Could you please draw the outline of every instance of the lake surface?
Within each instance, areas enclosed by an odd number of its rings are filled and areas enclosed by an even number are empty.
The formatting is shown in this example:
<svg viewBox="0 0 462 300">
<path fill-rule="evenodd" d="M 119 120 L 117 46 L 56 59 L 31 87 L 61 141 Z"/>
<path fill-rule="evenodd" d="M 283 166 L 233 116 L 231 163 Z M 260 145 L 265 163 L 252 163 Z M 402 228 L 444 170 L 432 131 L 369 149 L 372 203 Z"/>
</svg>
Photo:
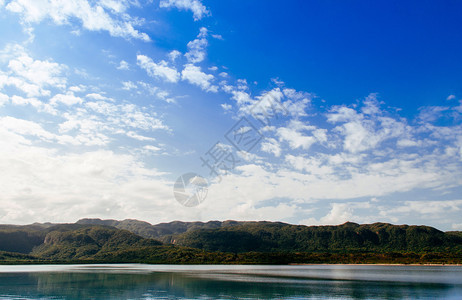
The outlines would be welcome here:
<svg viewBox="0 0 462 300">
<path fill-rule="evenodd" d="M 50 265 L 0 266 L 0 299 L 462 299 L 462 267 L 456 266 L 391 266 L 369 265 L 305 265 L 301 266 L 209 265 L 154 265 L 132 264 L 113 264 L 109 265 Z"/>
</svg>

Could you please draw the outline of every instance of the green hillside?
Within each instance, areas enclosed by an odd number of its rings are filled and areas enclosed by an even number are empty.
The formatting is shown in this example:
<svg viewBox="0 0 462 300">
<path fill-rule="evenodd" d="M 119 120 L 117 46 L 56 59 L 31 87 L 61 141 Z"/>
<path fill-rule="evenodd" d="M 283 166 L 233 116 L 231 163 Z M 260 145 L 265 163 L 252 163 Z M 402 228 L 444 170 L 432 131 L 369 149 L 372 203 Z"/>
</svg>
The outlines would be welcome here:
<svg viewBox="0 0 462 300">
<path fill-rule="evenodd" d="M 145 239 L 135 234 L 125 230 L 121 230 L 107 226 L 86 226 L 79 229 L 74 229 L 63 231 L 62 229 L 49 232 L 45 237 L 43 243 L 32 250 L 30 254 L 38 257 L 57 260 L 76 259 L 91 259 L 107 252 L 115 252 L 132 248 L 139 248 L 149 246 L 158 246 L 163 244 L 158 241 L 150 239 Z"/>
<path fill-rule="evenodd" d="M 152 225 L 147 222 L 137 220 L 129 219 L 121 221 L 109 219 L 110 220 L 92 219 L 81 219 L 75 223 L 77 224 L 113 226 L 119 229 L 124 229 L 132 232 L 145 238 L 150 238 L 162 240 L 166 242 L 170 242 L 170 238 L 175 235 L 200 229 L 216 229 L 244 224 L 257 223 L 255 222 L 249 222 L 227 221 L 222 222 L 218 221 L 200 222 L 187 222 L 175 221 L 167 223 L 163 223 Z"/>
<path fill-rule="evenodd" d="M 347 223 L 337 226 L 309 226 L 293 225 L 276 222 L 259 222 L 213 221 L 204 223 L 200 222 L 175 222 L 152 225 L 146 222 L 131 220 L 118 221 L 112 220 L 84 219 L 74 224 L 35 224 L 23 226 L 0 225 L 0 263 L 82 263 L 104 262 L 171 263 L 253 263 L 276 264 L 299 263 L 462 263 L 462 232 L 443 232 L 428 226 L 395 225 L 380 223 L 359 225 L 354 223 Z M 147 236 L 156 236 L 159 240 L 142 237 Z"/>
<path fill-rule="evenodd" d="M 347 223 L 337 226 L 304 226 L 279 223 L 259 222 L 257 223 L 247 224 L 211 230 L 202 229 L 188 232 L 174 236 L 175 244 L 211 251 L 218 251 L 239 253 L 252 251 L 265 252 L 394 252 L 400 252 L 412 251 L 417 252 L 436 251 L 462 253 L 462 236 L 452 233 L 445 233 L 434 228 L 426 226 L 419 226 L 395 225 L 380 223 L 361 225 L 353 223 Z"/>
</svg>

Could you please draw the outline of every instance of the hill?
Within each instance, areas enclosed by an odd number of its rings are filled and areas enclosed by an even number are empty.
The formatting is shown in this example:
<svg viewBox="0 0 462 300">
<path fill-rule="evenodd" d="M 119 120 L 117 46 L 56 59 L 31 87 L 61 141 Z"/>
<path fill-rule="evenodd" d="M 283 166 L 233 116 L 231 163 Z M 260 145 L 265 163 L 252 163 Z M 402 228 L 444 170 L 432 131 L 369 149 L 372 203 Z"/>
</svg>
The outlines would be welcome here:
<svg viewBox="0 0 462 300">
<path fill-rule="evenodd" d="M 251 251 L 266 252 L 336 252 L 340 253 L 351 252 L 412 252 L 445 251 L 462 253 L 462 236 L 454 233 L 446 233 L 431 227 L 423 226 L 394 225 L 383 223 L 366 224 L 362 225 L 349 222 L 338 226 L 312 226 L 292 225 L 283 223 L 257 222 L 258 223 L 247 224 L 211 230 L 203 229 L 188 232 L 174 236 L 175 244 L 211 251 L 218 251 L 239 253 Z"/>
<path fill-rule="evenodd" d="M 43 243 L 32 250 L 30 254 L 42 258 L 57 260 L 95 259 L 106 253 L 115 252 L 128 249 L 163 245 L 158 241 L 150 239 L 145 239 L 135 234 L 125 230 L 121 230 L 107 226 L 86 226 L 78 229 L 63 230 L 63 228 L 49 232 L 45 237 Z"/>
<path fill-rule="evenodd" d="M 83 219 L 73 224 L 34 224 L 22 226 L 8 225 L 0 225 L 0 263 L 40 263 L 119 262 L 160 263 L 256 263 L 275 264 L 300 263 L 462 263 L 462 232 L 444 232 L 428 226 L 393 225 L 384 223 L 364 224 L 347 223 L 336 226 L 310 226 L 294 225 L 277 222 L 239 222 L 235 221 L 185 222 L 173 222 L 154 225 L 139 220 L 126 220 L 122 221 L 93 219 Z"/>
<path fill-rule="evenodd" d="M 175 221 L 167 223 L 162 223 L 154 225 L 147 222 L 132 219 L 128 219 L 120 221 L 110 219 L 106 220 L 85 218 L 76 222 L 76 224 L 113 226 L 119 229 L 124 229 L 132 232 L 145 238 L 159 239 L 170 243 L 170 238 L 175 235 L 191 231 L 202 229 L 215 229 L 245 224 L 256 223 L 256 222 L 221 221 L 197 222 L 187 222 Z"/>
</svg>

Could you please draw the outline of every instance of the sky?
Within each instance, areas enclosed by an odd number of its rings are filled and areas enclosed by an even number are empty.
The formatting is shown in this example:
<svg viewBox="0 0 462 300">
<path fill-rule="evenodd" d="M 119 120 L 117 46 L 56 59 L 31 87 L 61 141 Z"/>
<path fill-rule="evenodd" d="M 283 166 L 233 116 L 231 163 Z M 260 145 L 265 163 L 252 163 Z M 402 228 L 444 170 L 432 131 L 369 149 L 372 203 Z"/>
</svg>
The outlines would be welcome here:
<svg viewBox="0 0 462 300">
<path fill-rule="evenodd" d="M 430 225 L 442 230 L 462 230 L 462 48 L 461 1 L 345 1 L 149 0 L 0 0 L 0 223 L 25 224 L 36 222 L 74 222 L 81 218 L 141 219 L 154 224 L 168 221 L 265 220 L 307 225 L 334 225 L 346 222 Z M 206 184 L 205 195 L 196 206 L 183 205 L 174 195 L 175 182 L 182 178 L 202 179 Z"/>
</svg>

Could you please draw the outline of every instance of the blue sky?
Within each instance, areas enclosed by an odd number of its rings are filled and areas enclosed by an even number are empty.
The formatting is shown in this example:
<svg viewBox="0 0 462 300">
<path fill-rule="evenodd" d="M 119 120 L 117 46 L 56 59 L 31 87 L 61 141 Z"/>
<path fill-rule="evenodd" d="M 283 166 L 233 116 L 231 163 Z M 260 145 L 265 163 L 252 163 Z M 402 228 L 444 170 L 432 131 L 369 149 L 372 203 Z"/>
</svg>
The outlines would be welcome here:
<svg viewBox="0 0 462 300">
<path fill-rule="evenodd" d="M 462 32 L 459 17 L 462 6 L 458 1 L 264 1 L 214 1 L 184 0 L 124 1 L 104 0 L 98 1 L 0 0 L 0 144 L 1 223 L 72 222 L 84 217 L 115 218 L 138 218 L 154 223 L 176 220 L 268 220 L 310 225 L 326 224 L 383 222 L 431 225 L 443 230 L 462 230 L 460 215 L 462 208 Z M 194 207 L 184 207 L 174 199 L 173 185 L 178 176 L 193 171 L 209 180 L 208 195 L 204 202 Z M 210 170 L 203 162 L 216 150 L 226 156 Z M 239 144 L 233 128 L 244 134 L 254 133 L 255 143 Z"/>
</svg>

